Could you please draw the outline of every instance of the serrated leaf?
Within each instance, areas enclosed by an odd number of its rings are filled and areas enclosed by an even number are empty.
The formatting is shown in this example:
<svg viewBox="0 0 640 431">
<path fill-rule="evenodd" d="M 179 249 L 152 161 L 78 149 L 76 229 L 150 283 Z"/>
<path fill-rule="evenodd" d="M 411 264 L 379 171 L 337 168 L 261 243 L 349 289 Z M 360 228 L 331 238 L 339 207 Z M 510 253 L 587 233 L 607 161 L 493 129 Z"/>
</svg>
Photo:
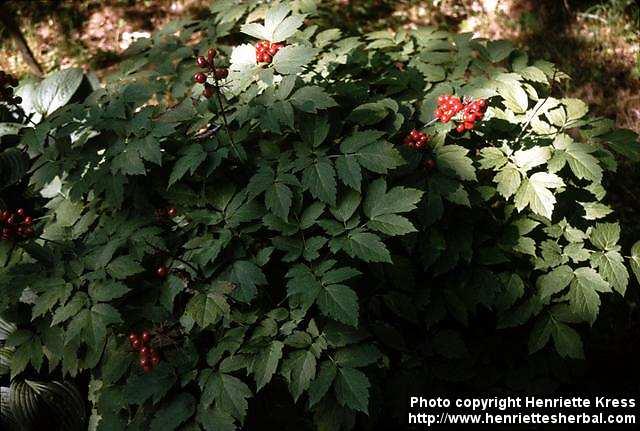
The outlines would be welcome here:
<svg viewBox="0 0 640 431">
<path fill-rule="evenodd" d="M 336 397 L 339 403 L 354 410 L 368 413 L 369 393 L 370 384 L 368 379 L 365 374 L 358 370 L 351 368 L 344 368 L 340 367 L 338 371 L 335 386 Z"/>
<path fill-rule="evenodd" d="M 508 164 L 498 172 L 494 178 L 494 180 L 497 184 L 497 192 L 507 199 L 509 199 L 520 187 L 522 180 L 521 174 L 515 166 L 511 164 Z"/>
<path fill-rule="evenodd" d="M 315 49 L 303 46 L 288 45 L 280 49 L 273 58 L 272 65 L 278 73 L 285 75 L 299 74 L 303 71 L 303 67 L 310 63 L 311 61 L 317 53 Z"/>
<path fill-rule="evenodd" d="M 318 295 L 317 302 L 318 306 L 324 315 L 340 322 L 356 327 L 358 323 L 358 298 L 355 292 L 348 286 L 337 284 L 332 284 L 323 288 Z"/>
<path fill-rule="evenodd" d="M 391 263 L 391 257 L 389 252 L 384 244 L 377 235 L 365 232 L 358 232 L 347 235 L 347 246 L 346 251 L 353 257 L 357 257 L 366 262 L 384 262 Z"/>
<path fill-rule="evenodd" d="M 310 351 L 304 350 L 296 350 L 290 355 L 283 364 L 283 372 L 289 383 L 289 388 L 295 402 L 301 396 L 302 392 L 308 389 L 311 382 L 315 377 L 316 373 L 316 358 Z"/>
<path fill-rule="evenodd" d="M 312 382 L 309 388 L 309 406 L 310 408 L 317 404 L 325 395 L 330 388 L 337 374 L 337 367 L 332 362 L 327 360 L 321 364 L 319 372 L 317 376 Z"/>
<path fill-rule="evenodd" d="M 331 163 L 328 159 L 321 159 L 304 170 L 302 184 L 306 186 L 314 197 L 330 205 L 335 205 L 337 192 L 336 188 L 335 171 Z"/>
<path fill-rule="evenodd" d="M 334 99 L 328 94 L 325 91 L 322 87 L 316 86 L 306 86 L 299 89 L 291 96 L 290 101 L 295 107 L 304 112 L 315 113 L 319 110 L 326 109 L 337 105 Z"/>
<path fill-rule="evenodd" d="M 594 253 L 591 259 L 592 264 L 596 266 L 599 272 L 606 281 L 609 282 L 615 291 L 624 297 L 629 281 L 629 274 L 624 264 L 624 260 L 621 254 L 616 251 L 609 251 L 605 252 Z"/>
<path fill-rule="evenodd" d="M 174 398 L 167 406 L 161 409 L 155 414 L 153 419 L 150 424 L 150 431 L 172 431 L 176 429 L 195 413 L 196 405 L 196 400 L 191 394 L 185 393 L 181 393 Z"/>
<path fill-rule="evenodd" d="M 525 207 L 529 206 L 533 212 L 546 218 L 551 219 L 554 206 L 556 202 L 556 197 L 548 190 L 551 188 L 557 188 L 565 186 L 563 181 L 558 175 L 543 172 L 539 172 L 534 174 L 529 178 L 523 181 L 515 197 L 515 203 L 518 211 L 522 211 Z"/>
<path fill-rule="evenodd" d="M 589 238 L 592 244 L 601 250 L 606 251 L 615 249 L 620 238 L 620 225 L 617 223 L 597 223 L 596 226 L 591 229 Z"/>
<path fill-rule="evenodd" d="M 185 314 L 189 315 L 201 328 L 205 328 L 210 325 L 214 324 L 223 317 L 228 315 L 230 311 L 229 305 L 223 295 L 216 293 L 196 293 L 189 301 L 185 309 Z"/>
<path fill-rule="evenodd" d="M 265 202 L 268 209 L 280 217 L 287 221 L 292 199 L 292 191 L 288 186 L 280 182 L 275 182 L 267 190 L 265 196 Z"/>
<path fill-rule="evenodd" d="M 120 256 L 113 260 L 106 268 L 107 273 L 114 278 L 119 279 L 126 279 L 126 278 L 144 271 L 144 269 L 133 257 L 128 255 L 123 255 L 125 256 Z"/>
<path fill-rule="evenodd" d="M 544 299 L 565 289 L 570 284 L 574 277 L 573 271 L 568 265 L 563 265 L 554 269 L 550 272 L 539 277 L 536 284 L 538 288 L 541 299 Z"/>
<path fill-rule="evenodd" d="M 609 285 L 593 268 L 583 267 L 575 270 L 574 273 L 575 277 L 571 283 L 570 289 L 567 295 L 573 313 L 592 325 L 596 319 L 601 301 L 597 292 L 610 292 Z"/>
<path fill-rule="evenodd" d="M 256 391 L 259 392 L 266 384 L 270 382 L 277 369 L 278 364 L 282 356 L 283 343 L 279 341 L 273 341 L 265 348 L 260 351 L 256 358 L 254 368 L 254 373 L 257 387 Z"/>
<path fill-rule="evenodd" d="M 207 154 L 204 149 L 200 144 L 193 144 L 184 151 L 182 156 L 175 164 L 170 176 L 167 188 L 169 188 L 178 181 L 189 171 L 192 175 L 195 171 L 206 158 Z"/>
<path fill-rule="evenodd" d="M 435 157 L 437 165 L 440 168 L 451 171 L 462 180 L 474 181 L 476 180 L 476 176 L 472 161 L 467 155 L 469 151 L 463 147 L 456 145 L 443 145 L 435 148 Z"/>
</svg>

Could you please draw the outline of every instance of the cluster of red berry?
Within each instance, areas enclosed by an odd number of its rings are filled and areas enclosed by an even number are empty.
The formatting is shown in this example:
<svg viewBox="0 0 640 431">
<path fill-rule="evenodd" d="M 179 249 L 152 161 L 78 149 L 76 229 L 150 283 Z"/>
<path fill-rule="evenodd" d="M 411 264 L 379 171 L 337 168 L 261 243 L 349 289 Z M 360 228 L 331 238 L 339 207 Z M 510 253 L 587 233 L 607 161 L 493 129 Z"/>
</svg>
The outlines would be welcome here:
<svg viewBox="0 0 640 431">
<path fill-rule="evenodd" d="M 7 210 L 3 211 L 0 211 L 0 225 L 3 225 L 0 235 L 0 239 L 8 241 L 16 237 L 21 238 L 29 238 L 34 236 L 35 232 L 32 226 L 33 220 L 31 216 L 26 215 L 25 211 L 22 207 L 13 212 Z"/>
<path fill-rule="evenodd" d="M 141 334 L 131 333 L 128 337 L 132 348 L 139 353 L 140 360 L 139 361 L 140 365 L 146 374 L 151 371 L 160 363 L 160 356 L 156 350 L 148 346 L 151 340 L 151 334 L 146 329 Z"/>
<path fill-rule="evenodd" d="M 404 139 L 403 144 L 409 148 L 416 149 L 421 149 L 425 147 L 428 142 L 430 138 L 428 135 L 415 129 L 413 129 Z"/>
<path fill-rule="evenodd" d="M 216 68 L 214 60 L 216 56 L 217 52 L 214 48 L 210 48 L 207 53 L 207 57 L 199 56 L 196 59 L 197 66 L 208 71 L 206 72 L 197 72 L 194 76 L 194 81 L 204 85 L 203 96 L 210 99 L 215 93 L 215 86 L 207 82 L 207 75 L 212 74 L 216 80 L 225 79 L 228 75 L 228 69 L 224 68 Z"/>
<path fill-rule="evenodd" d="M 22 99 L 18 96 L 14 96 L 12 87 L 16 87 L 18 85 L 18 81 L 16 77 L 12 75 L 0 70 L 0 102 L 4 102 L 16 105 L 21 103 Z"/>
<path fill-rule="evenodd" d="M 482 119 L 486 110 L 487 105 L 484 99 L 473 100 L 469 99 L 460 100 L 460 98 L 453 95 L 440 95 L 437 100 L 438 105 L 435 111 L 435 117 L 445 124 L 455 117 L 460 122 L 456 128 L 457 132 L 461 133 L 467 130 L 471 130 L 474 126 L 475 122 Z"/>
<path fill-rule="evenodd" d="M 272 59 L 276 54 L 284 45 L 279 43 L 272 43 L 268 41 L 264 40 L 259 42 L 255 45 L 256 53 L 256 59 L 258 63 L 271 63 Z"/>
</svg>

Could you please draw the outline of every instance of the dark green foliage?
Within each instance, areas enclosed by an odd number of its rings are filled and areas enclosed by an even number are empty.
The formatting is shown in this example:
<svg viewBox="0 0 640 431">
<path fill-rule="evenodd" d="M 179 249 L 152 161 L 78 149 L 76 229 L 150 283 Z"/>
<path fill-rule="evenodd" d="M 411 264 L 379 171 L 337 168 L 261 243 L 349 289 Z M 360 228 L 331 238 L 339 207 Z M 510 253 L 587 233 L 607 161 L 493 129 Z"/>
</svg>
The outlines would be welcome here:
<svg viewBox="0 0 640 431">
<path fill-rule="evenodd" d="M 585 103 L 552 95 L 552 83 L 567 78 L 546 61 L 533 61 L 506 42 L 488 42 L 432 29 L 348 36 L 315 20 L 313 1 L 268 7 L 255 2 L 217 1 L 208 20 L 177 22 L 132 46 L 119 71 L 82 102 L 68 103 L 81 81 L 77 72 L 61 72 L 23 91 L 23 108 L 40 124 L 11 132 L 21 137 L 16 148 L 29 150 L 31 170 L 14 171 L 32 194 L 40 239 L 15 246 L 0 244 L 0 312 L 14 319 L 19 327 L 6 342 L 12 349 L 11 375 L 46 373 L 89 379 L 92 429 L 233 430 L 250 420 L 252 402 L 283 384 L 319 430 L 349 429 L 368 414 L 374 423 L 384 411 L 370 407 L 390 398 L 406 400 L 407 390 L 451 381 L 482 385 L 482 374 L 496 385 L 517 389 L 536 382 L 549 368 L 536 352 L 544 349 L 559 374 L 564 359 L 584 358 L 582 336 L 596 320 L 606 298 L 624 296 L 631 281 L 625 258 L 638 276 L 640 245 L 627 254 L 619 249 L 620 229 L 606 203 L 605 178 L 616 166 L 616 156 L 639 159 L 635 134 L 614 130 L 609 120 L 588 117 Z M 470 132 L 456 133 L 453 124 L 432 121 L 438 95 L 452 94 L 488 100 L 487 115 Z M 194 83 L 195 55 L 217 47 L 216 66 L 229 66 L 229 77 L 221 81 L 223 110 L 217 97 L 201 98 L 203 86 Z M 129 331 L 151 328 L 163 361 L 151 373 L 143 374 L 127 339 Z M 269 65 L 255 63 L 255 37 L 285 44 Z M 413 127 L 432 136 L 425 150 L 410 150 L 399 144 Z M 525 384 L 513 378 L 510 367 L 528 369 L 533 377 Z M 194 49 L 186 44 L 196 31 L 205 37 Z M 156 209 L 177 208 L 175 217 L 157 216 Z M 170 269 L 166 279 L 155 276 L 160 264 Z M 41 87 L 59 88 L 50 101 Z M 425 160 L 435 160 L 435 169 L 424 169 Z"/>
</svg>

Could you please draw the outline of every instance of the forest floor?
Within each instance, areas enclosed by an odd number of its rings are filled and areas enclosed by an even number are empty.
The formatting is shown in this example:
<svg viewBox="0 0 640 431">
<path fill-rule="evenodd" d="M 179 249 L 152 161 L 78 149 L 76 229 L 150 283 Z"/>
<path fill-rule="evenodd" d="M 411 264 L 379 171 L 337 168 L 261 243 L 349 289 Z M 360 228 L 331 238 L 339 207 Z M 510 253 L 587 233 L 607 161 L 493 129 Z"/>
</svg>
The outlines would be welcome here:
<svg viewBox="0 0 640 431">
<path fill-rule="evenodd" d="M 344 23 L 354 29 L 378 29 L 434 25 L 461 32 L 472 32 L 479 37 L 507 39 L 528 50 L 532 58 L 542 58 L 552 61 L 573 78 L 564 89 L 569 96 L 579 97 L 588 102 L 593 112 L 614 119 L 618 126 L 640 131 L 640 5 L 636 0 L 409 0 L 329 0 L 322 3 L 333 10 L 336 24 Z M 108 72 L 119 60 L 121 54 L 135 37 L 143 37 L 172 20 L 205 15 L 212 0 L 62 0 L 46 2 L 15 0 L 7 4 L 18 17 L 19 24 L 36 59 L 46 72 L 62 67 L 79 66 L 94 70 L 100 76 Z M 5 34 L 0 33 L 0 68 L 22 75 L 29 72 L 27 66 Z"/>
</svg>

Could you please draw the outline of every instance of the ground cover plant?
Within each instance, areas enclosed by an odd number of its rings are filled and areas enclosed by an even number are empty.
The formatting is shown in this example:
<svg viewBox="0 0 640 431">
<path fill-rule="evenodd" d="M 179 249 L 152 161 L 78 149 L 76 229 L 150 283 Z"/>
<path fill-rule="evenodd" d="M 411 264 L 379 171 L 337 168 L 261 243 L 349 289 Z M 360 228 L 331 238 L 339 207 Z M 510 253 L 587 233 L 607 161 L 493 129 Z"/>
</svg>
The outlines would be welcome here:
<svg viewBox="0 0 640 431">
<path fill-rule="evenodd" d="M 3 182 L 0 254 L 1 369 L 9 382 L 2 421 L 30 428 L 43 419 L 34 399 L 54 390 L 61 400 L 48 407 L 68 429 L 234 430 L 266 423 L 324 430 L 372 428 L 386 422 L 404 424 L 407 394 L 493 388 L 509 391 L 553 390 L 578 375 L 589 354 L 583 342 L 606 309 L 638 295 L 633 275 L 640 276 L 640 244 L 621 237 L 621 227 L 607 201 L 607 184 L 621 159 L 636 164 L 640 156 L 635 132 L 615 129 L 611 120 L 590 116 L 585 102 L 559 94 L 557 84 L 570 78 L 551 63 L 531 58 L 506 41 L 489 41 L 430 28 L 353 35 L 326 26 L 312 1 L 278 3 L 215 1 L 208 19 L 177 21 L 132 45 L 120 67 L 103 86 L 76 68 L 55 72 L 42 81 L 5 81 L 0 163 Z M 77 386 L 89 404 L 78 403 Z"/>
</svg>

